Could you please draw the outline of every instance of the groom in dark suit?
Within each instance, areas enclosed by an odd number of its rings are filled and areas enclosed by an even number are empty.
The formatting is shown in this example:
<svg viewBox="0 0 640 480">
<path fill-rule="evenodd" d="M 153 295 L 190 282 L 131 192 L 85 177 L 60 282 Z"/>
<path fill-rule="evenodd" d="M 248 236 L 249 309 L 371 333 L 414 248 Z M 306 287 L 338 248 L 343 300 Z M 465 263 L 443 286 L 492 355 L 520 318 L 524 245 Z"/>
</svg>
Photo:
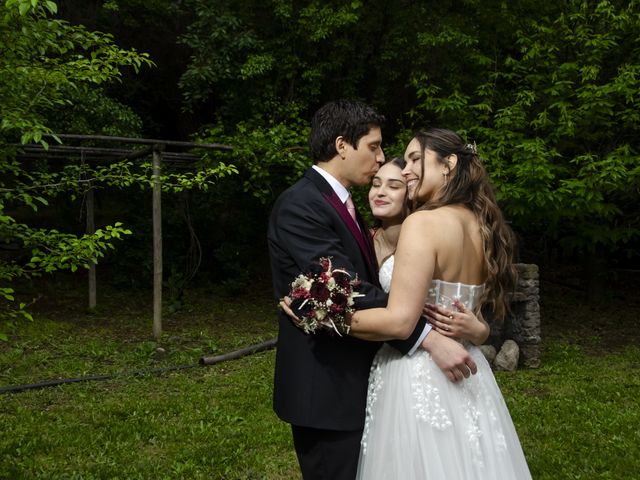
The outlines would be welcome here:
<svg viewBox="0 0 640 480">
<path fill-rule="evenodd" d="M 301 179 L 282 194 L 273 207 L 268 230 L 268 240 L 275 296 L 281 298 L 288 294 L 294 278 L 320 257 L 331 257 L 334 266 L 345 269 L 363 281 L 359 290 L 364 296 L 355 299 L 356 310 L 386 306 L 388 296 L 379 288 L 375 255 L 367 228 L 359 214 L 354 210 L 349 191 L 351 187 L 368 185 L 384 160 L 381 130 L 384 118 L 362 103 L 346 100 L 327 103 L 316 112 L 312 120 L 309 144 L 314 164 Z M 340 337 L 323 333 L 308 336 L 294 325 L 289 317 L 280 311 L 274 386 L 274 410 L 281 419 L 291 424 L 294 444 L 304 479 L 352 480 L 356 475 L 360 444 L 364 424 L 368 377 L 373 357 L 381 344 L 346 336 Z M 420 345 L 430 328 L 421 318 L 414 332 L 408 339 L 389 342 L 402 353 L 411 353 Z M 458 356 L 451 362 L 469 362 L 458 350 Z"/>
</svg>

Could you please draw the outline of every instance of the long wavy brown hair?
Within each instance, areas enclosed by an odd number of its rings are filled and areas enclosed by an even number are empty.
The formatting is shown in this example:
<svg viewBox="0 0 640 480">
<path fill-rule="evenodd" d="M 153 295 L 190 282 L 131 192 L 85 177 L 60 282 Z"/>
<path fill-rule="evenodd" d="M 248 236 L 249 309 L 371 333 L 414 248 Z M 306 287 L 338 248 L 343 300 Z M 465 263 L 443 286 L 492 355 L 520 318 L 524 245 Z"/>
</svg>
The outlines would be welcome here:
<svg viewBox="0 0 640 480">
<path fill-rule="evenodd" d="M 424 153 L 427 148 L 436 153 L 438 161 L 448 166 L 447 157 L 454 153 L 458 160 L 455 168 L 451 171 L 437 198 L 421 204 L 414 198 L 413 210 L 430 210 L 449 205 L 464 205 L 474 213 L 479 223 L 483 242 L 485 266 L 488 274 L 484 298 L 493 310 L 496 318 L 503 319 L 509 309 L 508 294 L 514 290 L 517 279 L 516 270 L 513 261 L 516 242 L 513 232 L 506 222 L 497 202 L 493 189 L 474 145 L 466 144 L 457 133 L 447 129 L 433 128 L 429 130 L 417 132 L 414 137 L 421 144 L 421 165 L 424 172 Z M 415 191 L 419 191 L 422 184 L 423 174 Z"/>
</svg>

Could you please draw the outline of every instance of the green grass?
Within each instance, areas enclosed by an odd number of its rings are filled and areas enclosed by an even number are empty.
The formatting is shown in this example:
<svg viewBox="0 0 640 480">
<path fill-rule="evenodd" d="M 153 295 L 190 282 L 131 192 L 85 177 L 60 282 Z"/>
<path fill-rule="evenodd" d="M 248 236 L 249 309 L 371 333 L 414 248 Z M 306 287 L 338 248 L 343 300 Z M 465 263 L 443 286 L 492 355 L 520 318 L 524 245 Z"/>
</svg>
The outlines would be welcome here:
<svg viewBox="0 0 640 480">
<path fill-rule="evenodd" d="M 583 349 L 577 346 L 553 342 L 547 349 L 542 368 L 514 374 L 499 373 L 497 377 L 516 426 L 534 479 L 636 479 L 640 468 L 640 411 L 638 403 L 640 388 L 640 349 L 636 346 L 600 357 L 587 356 Z"/>
<path fill-rule="evenodd" d="M 93 479 L 150 479 L 173 478 L 206 479 L 284 479 L 299 478 L 288 426 L 277 419 L 271 408 L 271 396 L 274 350 L 223 363 L 158 374 L 119 376 L 112 380 L 80 383 L 0 395 L 0 478 Z M 496 373 L 535 479 L 635 479 L 640 468 L 640 404 L 640 351 L 635 322 L 640 308 L 615 299 L 597 307 L 580 306 L 580 298 L 566 289 L 543 293 L 544 351 L 541 369 Z M 0 386 L 23 384 L 52 379 L 136 371 L 178 365 L 195 365 L 201 355 L 219 354 L 272 338 L 276 331 L 269 289 L 230 300 L 205 290 L 189 292 L 183 310 L 165 319 L 164 354 L 156 352 L 157 344 L 150 338 L 151 318 L 148 295 L 103 292 L 98 311 L 88 316 L 83 310 L 83 288 L 68 288 L 61 293 L 49 292 L 37 305 L 34 323 L 21 325 L 6 344 L 0 345 Z"/>
<path fill-rule="evenodd" d="M 58 387 L 8 396 L 1 409 L 3 430 L 9 434 L 3 437 L 0 460 L 6 478 L 291 478 L 293 463 L 288 430 L 273 418 L 269 402 L 271 385 L 270 375 L 264 375 L 273 368 L 271 355 L 259 354 L 222 368 L 211 368 L 173 374 Z"/>
</svg>

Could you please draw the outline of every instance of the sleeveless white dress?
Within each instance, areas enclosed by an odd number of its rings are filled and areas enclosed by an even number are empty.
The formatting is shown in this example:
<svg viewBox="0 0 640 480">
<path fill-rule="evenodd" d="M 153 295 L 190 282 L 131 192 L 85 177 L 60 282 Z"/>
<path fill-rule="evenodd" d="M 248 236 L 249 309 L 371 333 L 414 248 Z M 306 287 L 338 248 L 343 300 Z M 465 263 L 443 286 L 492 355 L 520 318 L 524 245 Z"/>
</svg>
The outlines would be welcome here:
<svg viewBox="0 0 640 480">
<path fill-rule="evenodd" d="M 361 446 L 357 478 L 364 480 L 411 480 L 415 479 L 452 480 L 518 480 L 531 478 L 528 467 L 507 407 L 488 363 L 478 348 L 470 344 L 464 344 L 477 364 L 479 373 L 457 383 L 450 382 L 427 352 L 421 349 L 411 356 L 403 356 L 387 344 L 382 347 L 373 361 L 369 381 L 365 426 Z M 484 287 L 434 280 L 427 301 L 449 307 L 454 298 L 458 298 L 469 310 L 476 307 Z M 390 287 L 394 260 L 391 256 L 380 268 L 380 283 L 387 292 Z"/>
</svg>

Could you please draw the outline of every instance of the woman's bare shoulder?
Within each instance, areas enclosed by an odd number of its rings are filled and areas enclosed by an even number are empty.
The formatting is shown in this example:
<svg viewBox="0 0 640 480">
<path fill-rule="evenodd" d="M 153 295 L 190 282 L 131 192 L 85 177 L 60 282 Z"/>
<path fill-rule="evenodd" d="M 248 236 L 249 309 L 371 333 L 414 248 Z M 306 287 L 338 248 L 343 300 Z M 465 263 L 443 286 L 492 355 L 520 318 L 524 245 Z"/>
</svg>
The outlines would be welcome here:
<svg viewBox="0 0 640 480">
<path fill-rule="evenodd" d="M 431 226 L 434 222 L 444 227 L 447 224 L 457 224 L 467 219 L 469 213 L 466 209 L 455 206 L 444 206 L 430 210 L 420 210 L 410 214 L 405 221 L 406 224 L 408 222 L 416 226 L 423 225 Z"/>
<path fill-rule="evenodd" d="M 435 222 L 439 219 L 441 215 L 438 211 L 440 209 L 434 210 L 421 210 L 414 212 L 407 216 L 402 225 L 402 230 L 406 230 L 424 227 L 430 225 Z"/>
</svg>

